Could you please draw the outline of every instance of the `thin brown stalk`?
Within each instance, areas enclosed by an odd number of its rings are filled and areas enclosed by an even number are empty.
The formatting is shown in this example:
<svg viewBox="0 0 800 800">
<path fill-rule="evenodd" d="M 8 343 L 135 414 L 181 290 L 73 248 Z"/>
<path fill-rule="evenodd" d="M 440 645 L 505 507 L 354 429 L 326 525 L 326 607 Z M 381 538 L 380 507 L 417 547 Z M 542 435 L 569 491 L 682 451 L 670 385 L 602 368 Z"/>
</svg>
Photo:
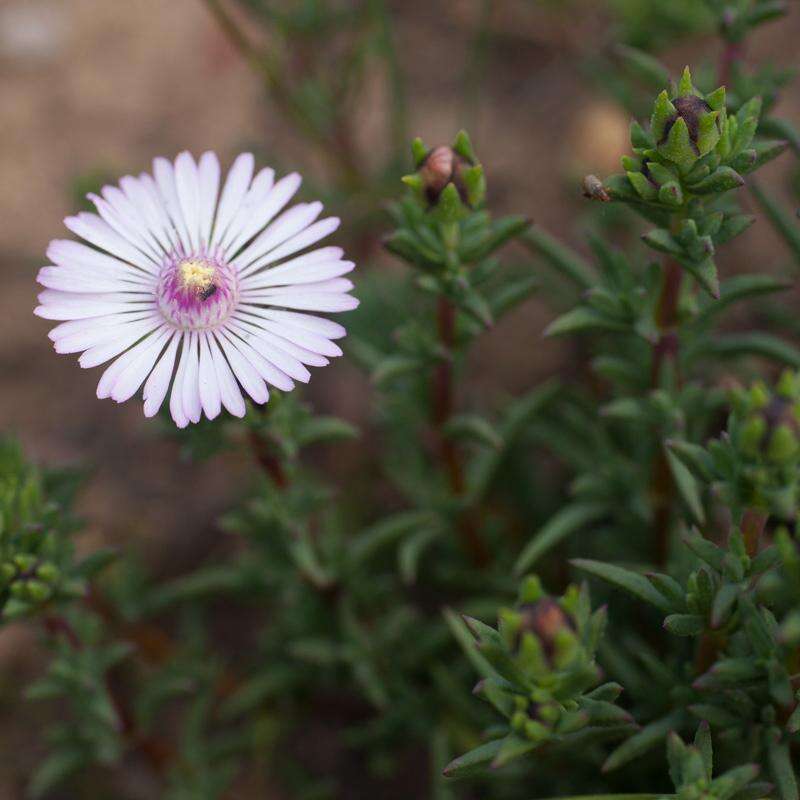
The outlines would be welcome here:
<svg viewBox="0 0 800 800">
<path fill-rule="evenodd" d="M 445 297 L 440 297 L 437 306 L 437 329 L 439 341 L 445 353 L 435 370 L 433 378 L 433 422 L 437 433 L 440 458 L 453 494 L 457 496 L 463 495 L 466 487 L 463 466 L 456 445 L 444 430 L 455 409 L 454 392 L 453 365 L 452 355 L 455 343 L 455 332 L 456 310 L 452 303 Z M 476 565 L 485 565 L 488 560 L 488 552 L 477 531 L 473 517 L 468 510 L 460 518 L 458 528 L 464 547 Z"/>
<path fill-rule="evenodd" d="M 653 347 L 651 381 L 653 389 L 659 386 L 663 368 L 668 361 L 677 362 L 678 350 L 678 339 L 676 328 L 678 321 L 678 304 L 680 296 L 683 272 L 680 264 L 669 258 L 664 265 L 664 276 L 661 292 L 656 310 L 656 321 L 659 331 L 659 336 Z M 653 515 L 655 560 L 658 565 L 663 566 L 668 558 L 674 487 L 671 471 L 663 448 L 659 448 L 653 468 L 650 493 Z"/>
</svg>

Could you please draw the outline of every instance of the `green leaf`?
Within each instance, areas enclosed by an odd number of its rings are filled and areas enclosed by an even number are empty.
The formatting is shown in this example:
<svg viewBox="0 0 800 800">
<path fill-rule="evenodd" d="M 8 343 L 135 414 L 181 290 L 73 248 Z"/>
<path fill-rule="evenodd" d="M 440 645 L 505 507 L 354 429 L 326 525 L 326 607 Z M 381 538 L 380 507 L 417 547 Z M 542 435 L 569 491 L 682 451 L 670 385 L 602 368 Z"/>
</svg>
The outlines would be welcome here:
<svg viewBox="0 0 800 800">
<path fill-rule="evenodd" d="M 610 318 L 594 309 L 583 306 L 578 306 L 554 320 L 545 330 L 545 336 L 565 335 L 593 330 L 601 330 L 621 332 L 630 330 L 630 326 Z"/>
<path fill-rule="evenodd" d="M 501 421 L 498 425 L 500 436 L 503 442 L 503 448 L 488 450 L 478 454 L 475 458 L 469 478 L 468 501 L 474 504 L 487 492 L 504 458 L 508 447 L 516 441 L 525 428 L 533 419 L 555 396 L 559 387 L 555 382 L 550 381 L 512 402 L 505 411 Z"/>
<path fill-rule="evenodd" d="M 517 279 L 505 282 L 491 293 L 489 301 L 492 315 L 496 320 L 529 298 L 539 287 L 539 282 L 535 276 L 524 276 Z"/>
<path fill-rule="evenodd" d="M 718 572 L 723 572 L 725 551 L 712 542 L 705 538 L 699 533 L 693 530 L 686 533 L 682 537 L 684 542 L 691 551 Z"/>
<path fill-rule="evenodd" d="M 644 601 L 666 612 L 671 611 L 669 600 L 656 590 L 646 577 L 613 564 L 586 559 L 574 559 L 569 562 L 574 566 L 598 577 L 612 584 L 629 592 Z"/>
<path fill-rule="evenodd" d="M 796 368 L 800 367 L 800 350 L 794 346 L 769 334 L 758 332 L 739 334 L 731 334 L 706 342 L 706 348 L 709 353 L 724 358 L 748 356 L 757 356 L 767 358 Z"/>
<path fill-rule="evenodd" d="M 767 141 L 756 141 L 753 145 L 756 155 L 755 163 L 751 169 L 757 169 L 782 154 L 789 147 L 789 142 L 785 140 L 769 140 Z"/>
<path fill-rule="evenodd" d="M 662 90 L 656 99 L 653 112 L 651 119 L 651 129 L 652 135 L 658 142 L 663 138 L 667 123 L 677 115 L 677 110 L 672 103 L 666 90 Z"/>
<path fill-rule="evenodd" d="M 744 185 L 745 179 L 729 166 L 720 166 L 715 171 L 705 178 L 690 187 L 691 192 L 697 195 L 718 194 Z"/>
<path fill-rule="evenodd" d="M 709 725 L 707 722 L 701 722 L 696 733 L 694 741 L 694 745 L 701 755 L 705 771 L 706 780 L 711 781 L 713 772 L 713 748 Z"/>
<path fill-rule="evenodd" d="M 647 752 L 658 746 L 662 746 L 665 738 L 669 731 L 677 727 L 682 720 L 682 714 L 678 712 L 672 714 L 647 725 L 616 748 L 608 757 L 602 767 L 602 772 L 611 772 L 638 758 Z"/>
<path fill-rule="evenodd" d="M 500 751 L 503 744 L 504 739 L 497 739 L 484 744 L 451 761 L 442 772 L 446 777 L 453 778 L 463 777 L 473 774 L 485 765 L 493 761 Z"/>
<path fill-rule="evenodd" d="M 354 425 L 339 418 L 331 416 L 313 416 L 303 422 L 296 435 L 298 445 L 304 446 L 320 442 L 329 442 L 357 438 L 360 432 Z"/>
<path fill-rule="evenodd" d="M 704 620 L 702 616 L 694 614 L 670 614 L 664 621 L 664 628 L 674 635 L 688 637 L 700 635 L 704 628 Z"/>
<path fill-rule="evenodd" d="M 670 128 L 666 142 L 658 146 L 659 151 L 663 156 L 676 164 L 684 171 L 690 169 L 697 159 L 686 122 L 682 117 L 678 117 Z"/>
<path fill-rule="evenodd" d="M 776 201 L 757 184 L 751 180 L 750 191 L 776 230 L 784 240 L 796 259 L 800 264 L 800 225 L 797 219 L 783 210 Z"/>
<path fill-rule="evenodd" d="M 485 657 L 477 649 L 475 639 L 463 619 L 449 608 L 445 608 L 442 613 L 451 632 L 478 674 L 485 678 L 501 679 L 498 673 Z"/>
<path fill-rule="evenodd" d="M 771 772 L 781 800 L 798 800 L 799 794 L 796 774 L 792 762 L 792 758 L 790 754 L 790 745 L 788 741 L 782 740 L 775 734 L 768 742 L 768 758 Z"/>
<path fill-rule="evenodd" d="M 713 298 L 718 298 L 720 293 L 718 274 L 715 262 L 711 256 L 700 261 L 689 260 L 681 259 L 681 264 L 698 282 L 705 291 Z"/>
<path fill-rule="evenodd" d="M 494 323 L 491 307 L 485 298 L 477 291 L 473 289 L 462 296 L 459 300 L 459 307 L 472 317 L 485 328 L 490 328 Z"/>
<path fill-rule="evenodd" d="M 161 584 L 153 589 L 149 602 L 153 609 L 159 609 L 176 603 L 189 602 L 237 591 L 242 588 L 242 578 L 241 571 L 233 564 L 203 566 L 195 571 Z"/>
<path fill-rule="evenodd" d="M 77 567 L 77 573 L 82 577 L 88 579 L 94 577 L 118 558 L 119 552 L 112 548 L 101 548 L 93 552 L 80 562 Z"/>
<path fill-rule="evenodd" d="M 765 118 L 760 121 L 759 130 L 760 134 L 787 140 L 797 155 L 800 155 L 800 134 L 789 120 L 774 118 Z"/>
<path fill-rule="evenodd" d="M 473 248 L 464 251 L 461 255 L 465 261 L 479 260 L 494 252 L 512 239 L 516 238 L 531 225 L 531 220 L 521 216 L 508 216 L 491 222 L 488 234 Z"/>
<path fill-rule="evenodd" d="M 660 252 L 682 257 L 686 255 L 684 248 L 673 236 L 669 231 L 663 228 L 656 228 L 642 235 L 642 240 L 650 247 Z"/>
<path fill-rule="evenodd" d="M 461 129 L 456 136 L 453 145 L 453 150 L 460 155 L 467 161 L 471 163 L 477 163 L 477 157 L 469 135 L 466 130 Z"/>
<path fill-rule="evenodd" d="M 576 503 L 565 507 L 560 510 L 542 527 L 536 532 L 525 546 L 515 562 L 514 571 L 515 575 L 521 575 L 528 571 L 539 558 L 570 535 L 591 522 L 601 517 L 606 511 L 605 507 L 597 504 L 584 504 Z"/>
<path fill-rule="evenodd" d="M 755 216 L 743 214 L 734 214 L 730 215 L 726 215 L 718 232 L 713 237 L 715 244 L 722 244 L 726 243 L 739 235 L 749 228 L 756 220 Z"/>
<path fill-rule="evenodd" d="M 86 758 L 80 750 L 63 750 L 55 753 L 46 758 L 36 769 L 28 787 L 28 793 L 33 798 L 40 798 L 57 785 L 86 765 Z"/>
<path fill-rule="evenodd" d="M 648 84 L 653 90 L 657 90 L 669 83 L 669 71 L 658 59 L 646 52 L 623 44 L 619 44 L 614 47 L 614 53 L 619 56 L 637 77 Z"/>
<path fill-rule="evenodd" d="M 237 687 L 236 691 L 225 699 L 220 708 L 220 716 L 226 720 L 231 720 L 241 715 L 250 713 L 269 699 L 280 695 L 287 691 L 298 678 L 293 667 L 272 669 L 260 674 Z"/>
<path fill-rule="evenodd" d="M 715 595 L 710 620 L 712 628 L 718 628 L 726 622 L 735 603 L 739 593 L 739 588 L 736 584 L 730 583 L 726 583 L 721 586 Z"/>
<path fill-rule="evenodd" d="M 752 27 L 783 17 L 788 13 L 787 3 L 783 0 L 763 0 L 745 11 L 742 21 L 745 26 Z"/>
<path fill-rule="evenodd" d="M 680 458 L 683 463 L 696 475 L 706 482 L 711 480 L 713 473 L 713 462 L 707 451 L 701 446 L 686 441 L 670 439 L 665 441 L 665 445 L 669 452 Z"/>
<path fill-rule="evenodd" d="M 538 227 L 534 227 L 522 234 L 521 239 L 529 248 L 540 255 L 559 272 L 583 289 L 591 287 L 596 281 L 596 275 L 590 264 L 574 251 L 567 247 Z"/>
<path fill-rule="evenodd" d="M 766 294 L 784 291 L 792 286 L 791 282 L 783 281 L 767 275 L 752 274 L 736 276 L 727 280 L 721 284 L 719 300 L 713 303 L 709 303 L 697 316 L 697 321 L 704 322 L 717 315 L 728 307 L 740 300 L 748 299 Z"/>
<path fill-rule="evenodd" d="M 731 727 L 737 725 L 740 719 L 738 715 L 719 706 L 710 704 L 703 704 L 699 703 L 688 706 L 688 710 L 696 717 L 701 720 L 707 721 L 715 726 L 724 727 Z"/>
<path fill-rule="evenodd" d="M 528 739 L 521 738 L 513 735 L 509 735 L 504 739 L 501 747 L 491 764 L 492 769 L 500 768 L 515 759 L 529 752 L 539 746 L 539 742 L 535 742 Z"/>
<path fill-rule="evenodd" d="M 423 366 L 419 359 L 400 355 L 384 357 L 372 374 L 372 381 L 378 386 L 382 386 L 399 377 L 401 377 L 417 371 Z"/>
<path fill-rule="evenodd" d="M 691 514 L 693 521 L 698 524 L 704 524 L 705 516 L 699 484 L 690 471 L 676 454 L 670 448 L 665 448 L 665 452 L 672 476 L 680 494 Z"/>
<path fill-rule="evenodd" d="M 405 541 L 398 550 L 398 567 L 404 584 L 412 584 L 416 582 L 419 560 L 426 548 L 430 546 L 441 534 L 441 528 L 437 527 L 418 531 Z"/>
<path fill-rule="evenodd" d="M 800 703 L 798 703 L 786 723 L 786 730 L 790 733 L 797 733 L 800 729 Z M 796 694 L 795 699 L 798 699 Z"/>
<path fill-rule="evenodd" d="M 451 417 L 444 427 L 444 432 L 447 436 L 457 440 L 471 440 L 492 448 L 499 448 L 503 446 L 503 440 L 499 433 L 489 420 L 477 414 L 462 414 Z"/>
<path fill-rule="evenodd" d="M 428 150 L 424 144 L 422 138 L 416 137 L 412 142 L 411 147 L 414 164 L 417 169 L 421 166 L 428 154 Z"/>
<path fill-rule="evenodd" d="M 686 601 L 684 589 L 675 579 L 668 575 L 656 573 L 646 573 L 648 579 L 661 594 L 671 602 L 673 611 L 681 611 L 686 609 Z"/>
<path fill-rule="evenodd" d="M 348 547 L 346 552 L 348 560 L 354 565 L 361 564 L 385 547 L 395 543 L 409 533 L 422 528 L 429 528 L 439 520 L 434 512 L 424 510 L 403 512 L 385 518 L 356 535 Z"/>
</svg>

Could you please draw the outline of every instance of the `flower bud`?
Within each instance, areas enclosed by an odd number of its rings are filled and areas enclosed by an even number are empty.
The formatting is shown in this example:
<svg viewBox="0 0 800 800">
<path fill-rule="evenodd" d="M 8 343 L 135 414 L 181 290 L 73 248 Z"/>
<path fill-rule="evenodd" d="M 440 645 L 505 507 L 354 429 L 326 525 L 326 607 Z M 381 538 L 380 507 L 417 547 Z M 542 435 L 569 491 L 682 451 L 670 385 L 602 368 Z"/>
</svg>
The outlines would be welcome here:
<svg viewBox="0 0 800 800">
<path fill-rule="evenodd" d="M 659 154 L 685 171 L 691 169 L 697 159 L 712 151 L 720 140 L 721 132 L 720 115 L 724 114 L 724 88 L 702 97 L 693 86 L 690 72 L 687 67 L 678 85 L 676 96 L 671 98 L 665 90 L 656 99 L 651 120 L 651 131 Z"/>
<path fill-rule="evenodd" d="M 517 610 L 520 615 L 520 626 L 518 632 L 519 640 L 526 633 L 533 633 L 540 643 L 543 651 L 548 660 L 552 660 L 562 635 L 565 631 L 571 634 L 574 630 L 574 626 L 570 618 L 556 601 L 549 597 L 545 597 L 535 603 L 529 603 L 519 606 Z"/>
<path fill-rule="evenodd" d="M 661 141 L 666 141 L 672 127 L 680 117 L 684 120 L 688 129 L 690 139 L 696 146 L 700 130 L 700 120 L 702 116 L 711 111 L 709 104 L 703 99 L 695 95 L 688 95 L 683 97 L 678 97 L 672 100 L 676 112 L 671 119 L 667 121 Z"/>
<path fill-rule="evenodd" d="M 423 190 L 430 203 L 436 203 L 442 192 L 449 183 L 454 184 L 463 202 L 467 203 L 467 191 L 463 176 L 463 172 L 468 163 L 450 146 L 443 145 L 434 148 L 428 153 L 419 170 L 419 174 L 422 180 Z"/>
</svg>

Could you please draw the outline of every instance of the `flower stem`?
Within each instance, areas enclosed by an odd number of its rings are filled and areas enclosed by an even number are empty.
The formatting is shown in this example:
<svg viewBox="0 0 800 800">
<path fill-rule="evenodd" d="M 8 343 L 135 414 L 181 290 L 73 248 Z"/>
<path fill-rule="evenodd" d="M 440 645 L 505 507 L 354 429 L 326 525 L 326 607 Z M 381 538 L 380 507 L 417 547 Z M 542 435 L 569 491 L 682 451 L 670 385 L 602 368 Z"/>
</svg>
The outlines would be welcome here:
<svg viewBox="0 0 800 800">
<path fill-rule="evenodd" d="M 252 449 L 258 463 L 277 488 L 284 490 L 289 487 L 289 480 L 285 470 L 273 447 L 256 429 L 250 428 L 249 436 Z"/>
<path fill-rule="evenodd" d="M 133 715 L 125 696 L 124 688 L 116 675 L 109 671 L 104 678 L 104 687 L 115 713 L 117 730 L 131 745 L 145 756 L 156 773 L 162 775 L 167 772 L 174 754 L 174 748 L 166 741 L 150 736 L 140 736 L 136 730 Z M 62 634 L 73 650 L 80 651 L 84 649 L 83 641 L 67 618 L 61 615 L 51 615 L 44 618 L 43 625 L 47 633 L 54 638 Z"/>
<path fill-rule="evenodd" d="M 234 17 L 227 9 L 223 0 L 204 0 L 207 8 L 231 43 L 255 72 L 263 78 L 275 103 L 318 148 L 319 154 L 340 174 L 344 187 L 354 191 L 363 187 L 364 180 L 359 168 L 359 158 L 348 117 L 341 115 L 333 121 L 329 130 L 325 130 L 313 122 L 302 105 L 298 102 L 290 84 L 285 78 L 285 69 L 273 55 L 270 48 L 260 47 L 247 35 Z"/>
<path fill-rule="evenodd" d="M 758 554 L 761 539 L 769 516 L 767 512 L 761 509 L 751 507 L 746 509 L 743 514 L 741 522 L 741 529 L 747 555 L 752 558 Z"/>
<path fill-rule="evenodd" d="M 454 388 L 452 355 L 455 343 L 456 309 L 446 297 L 440 295 L 437 306 L 437 331 L 440 344 L 446 353 L 436 367 L 433 378 L 433 420 L 438 436 L 439 453 L 453 495 L 462 496 L 466 487 L 463 468 L 456 446 L 450 437 L 445 433 L 444 428 L 454 411 Z M 462 514 L 459 521 L 458 528 L 464 547 L 476 565 L 481 566 L 488 562 L 488 554 L 484 545 L 477 532 L 473 518 L 468 511 Z"/>
<path fill-rule="evenodd" d="M 658 339 L 653 346 L 651 380 L 651 387 L 655 390 L 660 384 L 662 371 L 666 362 L 670 360 L 677 364 L 679 340 L 675 329 L 678 321 L 678 308 L 683 272 L 681 265 L 673 259 L 668 259 L 664 264 L 663 283 L 656 310 L 656 321 L 659 331 Z M 653 469 L 650 492 L 653 510 L 655 561 L 660 566 L 665 565 L 669 552 L 670 526 L 674 485 L 669 465 L 663 447 L 659 447 Z"/>
<path fill-rule="evenodd" d="M 744 55 L 744 47 L 742 42 L 726 40 L 723 50 L 720 57 L 718 69 L 718 84 L 728 86 L 731 78 L 734 65 L 738 65 L 741 61 Z"/>
</svg>

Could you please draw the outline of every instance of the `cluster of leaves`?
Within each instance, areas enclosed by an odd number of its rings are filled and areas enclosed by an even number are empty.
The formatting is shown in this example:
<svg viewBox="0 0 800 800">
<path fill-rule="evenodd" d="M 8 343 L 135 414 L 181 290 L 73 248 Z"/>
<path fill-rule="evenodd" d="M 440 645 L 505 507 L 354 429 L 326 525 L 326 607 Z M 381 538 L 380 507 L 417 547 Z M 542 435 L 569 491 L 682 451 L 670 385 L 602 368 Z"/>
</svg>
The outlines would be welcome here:
<svg viewBox="0 0 800 800">
<path fill-rule="evenodd" d="M 106 561 L 110 554 L 100 552 L 83 561 L 76 558 L 71 536 L 78 529 L 77 520 L 69 513 L 72 500 L 81 480 L 80 474 L 73 471 L 41 471 L 26 462 L 17 443 L 4 438 L 0 443 L 0 601 L 2 617 L 9 620 L 34 614 L 52 605 L 82 596 L 85 592 L 88 580 Z"/>
<path fill-rule="evenodd" d="M 627 773 L 626 789 L 653 787 L 650 754 L 667 739 L 671 772 L 678 793 L 687 796 L 774 796 L 791 800 L 798 797 L 796 663 L 797 596 L 789 577 L 797 561 L 795 538 L 781 522 L 793 526 L 797 511 L 797 377 L 788 371 L 771 391 L 763 381 L 747 390 L 724 391 L 718 380 L 721 356 L 746 369 L 750 355 L 796 366 L 797 348 L 771 331 L 731 335 L 717 331 L 722 313 L 734 303 L 781 291 L 788 283 L 765 274 L 719 280 L 716 249 L 744 231 L 755 220 L 740 213 L 728 192 L 745 184 L 745 176 L 785 150 L 786 142 L 767 138 L 778 134 L 791 142 L 791 128 L 760 117 L 773 104 L 781 79 L 762 70 L 758 81 L 734 65 L 733 91 L 698 92 L 687 69 L 679 83 L 657 97 L 648 128 L 632 123 L 633 156 L 623 158 L 624 175 L 585 181 L 586 196 L 596 200 L 620 202 L 658 227 L 642 236 L 644 243 L 667 257 L 658 265 L 615 252 L 596 234 L 590 240 L 599 269 L 539 230 L 525 234 L 528 245 L 582 294 L 577 305 L 549 326 L 550 335 L 594 332 L 592 369 L 605 383 L 592 401 L 578 392 L 566 399 L 533 433 L 576 468 L 572 500 L 535 533 L 516 564 L 522 572 L 581 531 L 583 554 L 594 551 L 596 558 L 573 558 L 572 565 L 658 610 L 667 637 L 655 643 L 642 629 L 641 612 L 614 597 L 611 630 L 599 649 L 599 663 L 626 688 L 624 707 L 642 727 L 604 757 L 603 773 Z M 749 3 L 727 9 L 723 22 L 729 43 L 781 10 Z M 791 247 L 797 226 L 762 192 L 758 197 Z M 709 731 L 713 732 L 729 772 L 712 782 Z M 685 731 L 699 720 L 706 727 L 696 748 L 687 748 L 671 730 Z M 664 72 L 654 59 L 628 50 L 626 57 L 651 76 Z M 707 444 L 725 407 L 731 406 L 727 429 Z M 759 768 L 773 784 L 750 785 Z M 793 330 L 784 317 L 773 315 L 782 333 Z"/>
<path fill-rule="evenodd" d="M 571 586 L 559 601 L 545 596 L 538 578 L 532 577 L 523 582 L 516 608 L 501 610 L 497 630 L 469 616 L 464 621 L 477 640 L 476 651 L 470 654 L 484 677 L 472 692 L 489 702 L 509 723 L 491 731 L 495 738 L 451 762 L 444 771 L 447 776 L 463 776 L 489 760 L 494 768 L 501 767 L 513 759 L 539 748 L 560 748 L 567 753 L 576 747 L 624 735 L 634 726 L 628 713 L 614 704 L 622 689 L 617 683 L 600 684 L 601 672 L 595 660 L 596 649 L 605 628 L 606 608 L 592 613 L 587 588 Z"/>
<path fill-rule="evenodd" d="M 728 421 L 726 434 L 722 439 L 711 442 L 707 448 L 684 441 L 670 441 L 667 446 L 701 482 L 712 485 L 730 508 L 737 512 L 749 508 L 760 509 L 778 519 L 792 519 L 798 504 L 798 467 L 800 463 L 800 444 L 797 439 L 800 403 L 800 386 L 797 374 L 787 369 L 772 392 L 763 382 L 758 382 L 747 390 L 739 388 L 730 393 L 732 411 Z"/>
<path fill-rule="evenodd" d="M 672 99 L 665 89 L 656 99 L 649 130 L 634 122 L 630 133 L 635 155 L 622 158 L 626 174 L 609 178 L 604 184 L 611 198 L 642 205 L 641 214 L 661 224 L 643 236 L 644 242 L 655 250 L 673 256 L 714 298 L 719 298 L 719 281 L 714 258 L 715 248 L 742 233 L 755 220 L 749 216 L 706 208 L 703 197 L 717 197 L 744 184 L 743 176 L 781 154 L 787 145 L 784 141 L 753 141 L 758 126 L 761 98 L 754 98 L 743 104 L 735 116 L 727 116 L 724 86 L 704 96 L 695 89 L 687 67 Z"/>
</svg>

